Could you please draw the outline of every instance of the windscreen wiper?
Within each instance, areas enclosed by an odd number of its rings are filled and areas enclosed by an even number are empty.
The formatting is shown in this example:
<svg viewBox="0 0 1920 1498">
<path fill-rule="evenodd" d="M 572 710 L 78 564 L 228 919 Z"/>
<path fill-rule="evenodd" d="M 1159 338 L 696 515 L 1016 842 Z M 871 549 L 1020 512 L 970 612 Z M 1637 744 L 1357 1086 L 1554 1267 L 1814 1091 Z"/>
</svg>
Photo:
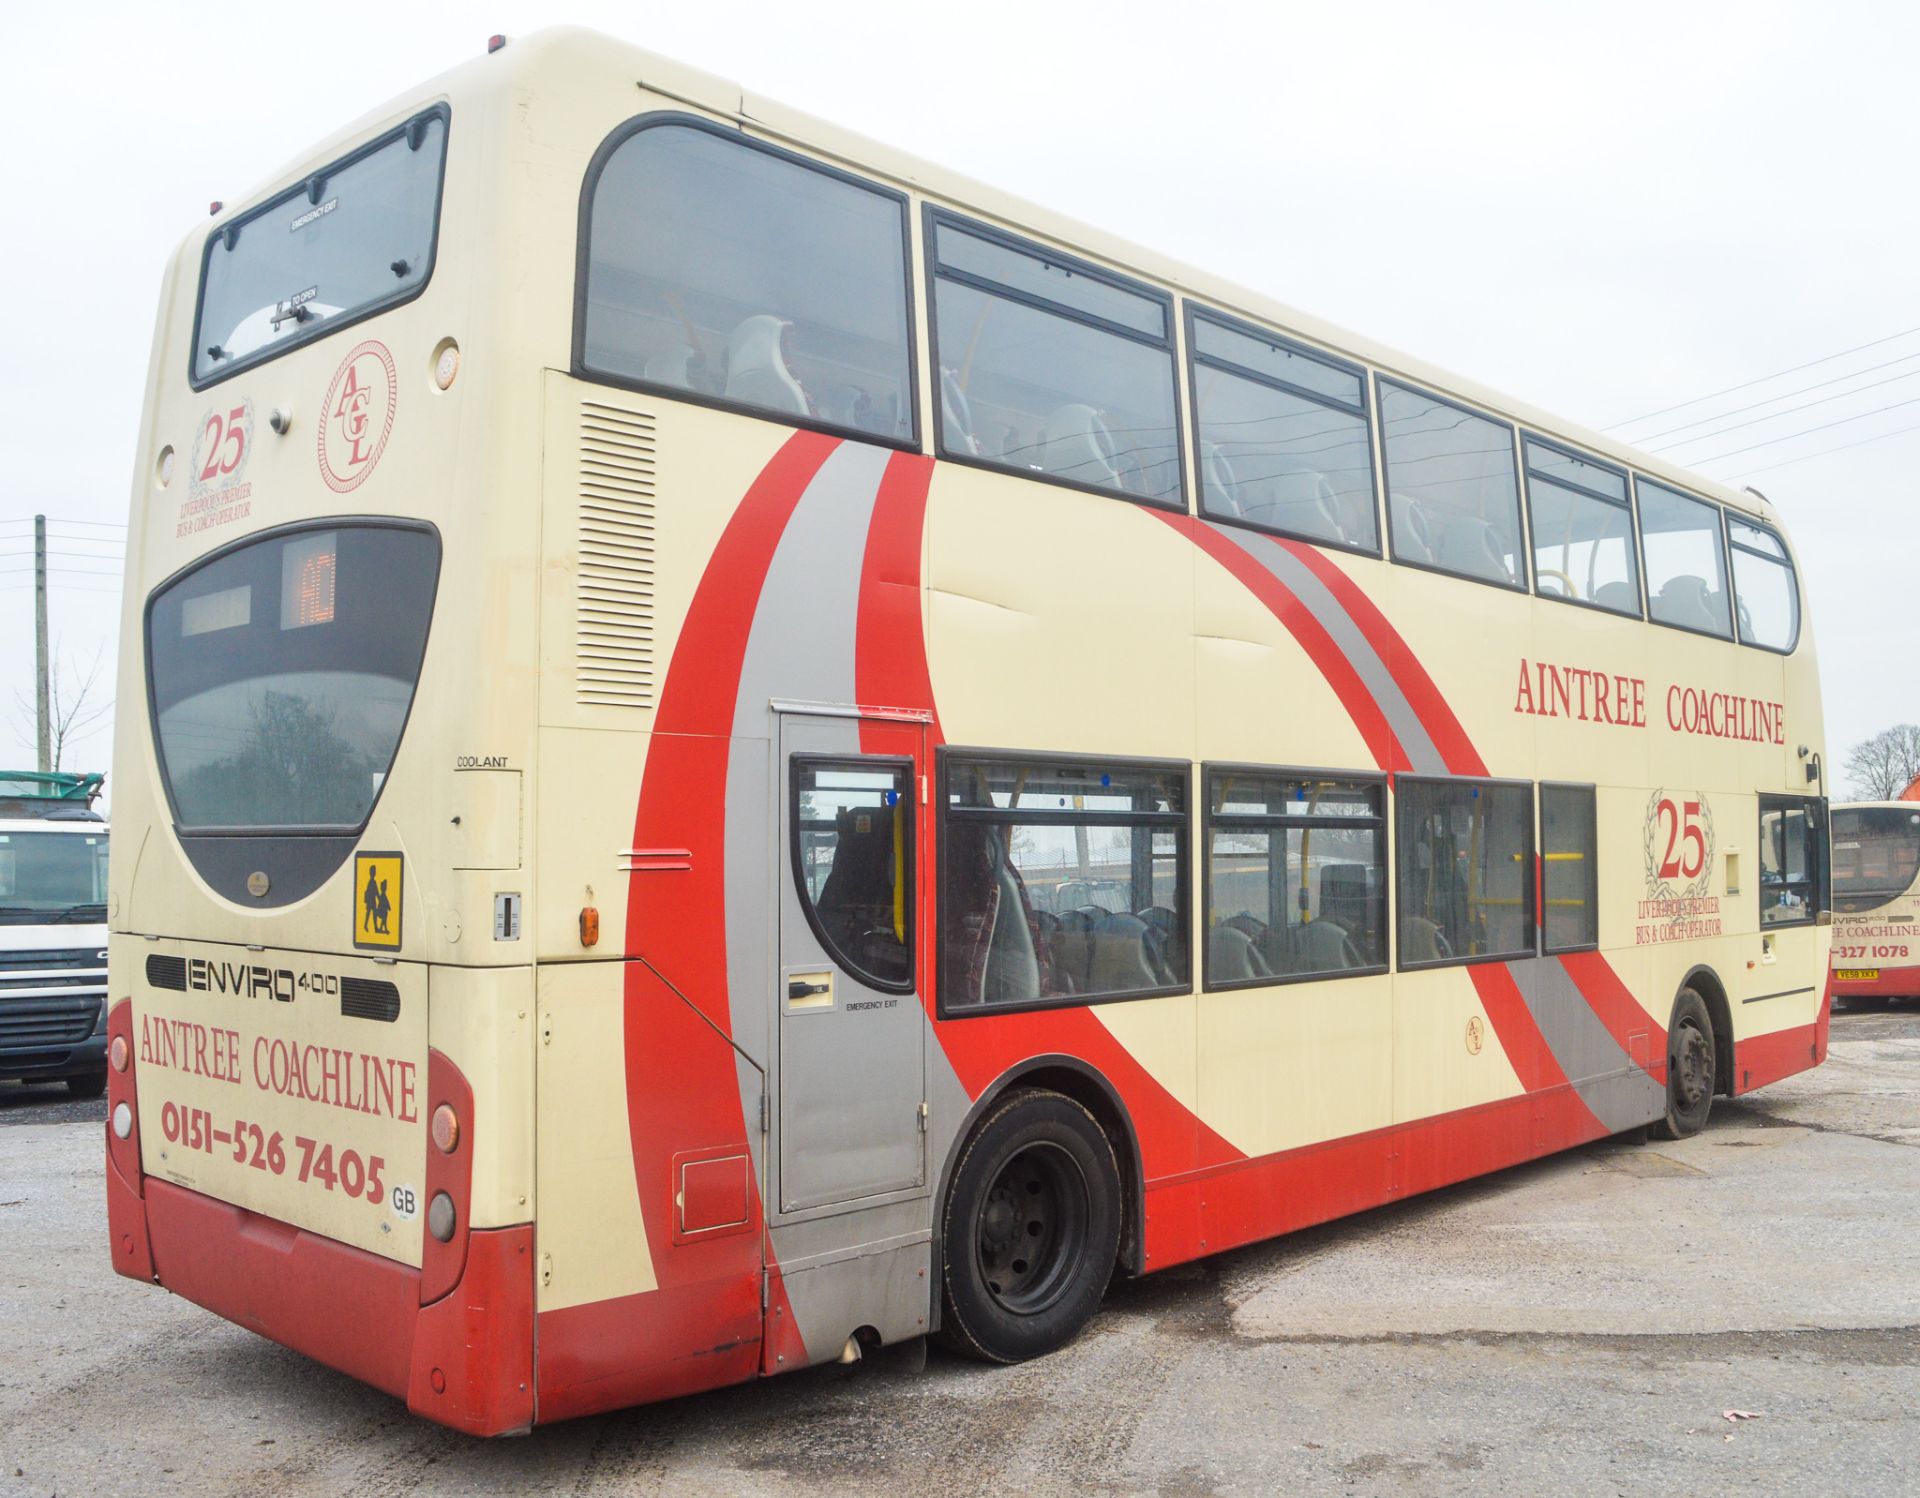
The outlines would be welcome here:
<svg viewBox="0 0 1920 1498">
<path fill-rule="evenodd" d="M 73 906 L 52 916 L 49 924 L 78 923 L 96 924 L 106 920 L 106 907 L 104 903 L 92 903 Z"/>
</svg>

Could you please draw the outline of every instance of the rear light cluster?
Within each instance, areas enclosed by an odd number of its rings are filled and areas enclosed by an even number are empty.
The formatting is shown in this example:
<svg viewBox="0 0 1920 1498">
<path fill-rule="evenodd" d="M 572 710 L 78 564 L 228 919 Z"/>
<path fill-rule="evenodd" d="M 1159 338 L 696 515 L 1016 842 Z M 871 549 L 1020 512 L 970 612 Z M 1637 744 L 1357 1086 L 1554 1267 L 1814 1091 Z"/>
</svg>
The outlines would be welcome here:
<svg viewBox="0 0 1920 1498">
<path fill-rule="evenodd" d="M 457 1226 L 457 1211 L 452 1197 L 444 1190 L 435 1194 L 428 1207 L 427 1229 L 437 1241 L 444 1243 L 451 1241 Z M 459 1145 L 460 1127 L 458 1116 L 450 1104 L 442 1103 L 434 1110 L 430 1125 L 430 1136 L 435 1147 L 445 1154 L 452 1154 Z"/>
</svg>

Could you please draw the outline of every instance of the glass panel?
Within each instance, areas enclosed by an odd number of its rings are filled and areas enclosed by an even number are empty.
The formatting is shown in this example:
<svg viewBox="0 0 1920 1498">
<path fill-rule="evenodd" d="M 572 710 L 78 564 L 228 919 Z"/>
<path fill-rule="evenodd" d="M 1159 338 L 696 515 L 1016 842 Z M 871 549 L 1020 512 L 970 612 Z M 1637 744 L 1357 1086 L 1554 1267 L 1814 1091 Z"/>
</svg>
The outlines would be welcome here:
<svg viewBox="0 0 1920 1498">
<path fill-rule="evenodd" d="M 433 263 L 446 122 L 433 114 L 352 164 L 314 176 L 310 186 L 215 235 L 203 271 L 194 376 L 203 381 L 271 351 L 271 346 L 415 290 L 424 283 Z"/>
<path fill-rule="evenodd" d="M 1530 471 L 1615 500 L 1624 505 L 1628 502 L 1626 476 L 1620 471 L 1576 457 L 1530 439 L 1525 448 L 1527 465 Z"/>
<path fill-rule="evenodd" d="M 1817 866 L 1813 822 L 1805 802 L 1778 802 L 1763 796 L 1760 803 L 1761 874 L 1760 897 L 1762 925 L 1787 924 L 1811 920 L 1814 915 L 1813 901 Z"/>
<path fill-rule="evenodd" d="M 1530 788 L 1477 782 L 1428 783 L 1402 779 L 1398 787 L 1398 913 L 1399 957 L 1402 966 L 1494 955 L 1529 955 L 1533 950 Z"/>
<path fill-rule="evenodd" d="M 1535 476 L 1529 478 L 1535 585 L 1542 597 L 1557 597 L 1588 603 L 1637 618 L 1641 611 L 1630 511 Z"/>
<path fill-rule="evenodd" d="M 1247 371 L 1309 391 L 1339 402 L 1356 412 L 1364 412 L 1364 378 L 1360 374 L 1324 360 L 1280 340 L 1262 339 L 1199 316 L 1195 318 L 1195 354 L 1232 363 Z"/>
<path fill-rule="evenodd" d="M 1837 910 L 1853 913 L 1874 909 L 1906 894 L 1920 875 L 1920 807 L 1857 807 L 1834 809 L 1831 824 L 1834 896 Z"/>
<path fill-rule="evenodd" d="M 396 751 L 420 670 L 439 567 L 439 541 L 425 530 L 342 524 L 325 532 L 306 531 L 263 539 L 207 562 L 157 595 L 148 618 L 147 650 L 161 766 L 183 829 L 359 827 L 370 812 Z"/>
<path fill-rule="evenodd" d="M 1394 558 L 1437 567 L 1463 576 L 1513 586 L 1523 586 L 1518 493 L 1514 462 L 1514 435 L 1510 427 L 1384 381 L 1380 386 Z"/>
<path fill-rule="evenodd" d="M 1591 787 L 1542 786 L 1540 792 L 1544 898 L 1543 927 L 1546 951 L 1554 952 L 1594 946 L 1597 941 L 1596 795 Z"/>
<path fill-rule="evenodd" d="M 1783 651 L 1791 649 L 1798 636 L 1798 601 L 1794 574 L 1779 540 L 1771 534 L 1740 523 L 1728 515 L 1729 531 L 1735 546 L 1732 555 L 1737 623 L 1741 642 Z M 1746 548 L 1757 548 L 1768 554 L 1763 557 Z"/>
<path fill-rule="evenodd" d="M 1162 300 L 1117 286 L 1066 263 L 987 240 L 942 222 L 936 226 L 939 265 L 990 280 L 1009 289 L 1049 301 L 1162 340 L 1167 337 L 1167 304 Z"/>
<path fill-rule="evenodd" d="M 873 190 L 700 129 L 665 125 L 640 131 L 614 150 L 596 186 L 591 212 L 583 361 L 594 370 L 745 404 L 779 417 L 811 418 L 889 439 L 911 437 L 904 225 L 900 202 Z"/>
<path fill-rule="evenodd" d="M 1138 767 L 1002 762 L 956 762 L 949 767 L 948 815 L 942 830 L 942 1004 L 949 1009 L 1097 997 L 1181 987 L 1189 981 L 1184 784 L 1179 774 Z"/>
<path fill-rule="evenodd" d="M 939 280 L 934 285 L 942 407 L 941 447 L 947 453 L 976 456 L 1018 471 L 1045 474 L 1132 496 L 1171 502 L 1181 498 L 1181 481 L 1174 413 L 1174 367 L 1170 349 L 1153 347 L 951 281 Z"/>
<path fill-rule="evenodd" d="M 798 759 L 794 767 L 795 854 L 801 895 L 809 904 L 815 931 L 839 966 L 881 988 L 911 987 L 913 972 L 911 943 L 913 872 L 911 848 L 911 789 L 907 767 L 820 763 Z"/>
<path fill-rule="evenodd" d="M 1203 508 L 1210 514 L 1254 523 L 1305 539 L 1378 551 L 1378 539 L 1371 448 L 1366 418 L 1202 364 L 1194 368 Z"/>
<path fill-rule="evenodd" d="M 1718 507 L 1679 494 L 1649 480 L 1637 480 L 1650 616 L 1655 621 L 1731 638 L 1725 556 Z"/>
<path fill-rule="evenodd" d="M 98 922 L 106 919 L 108 835 L 104 831 L 67 833 L 18 831 L 0 833 L 0 924 L 43 924 L 57 921 Z"/>
</svg>

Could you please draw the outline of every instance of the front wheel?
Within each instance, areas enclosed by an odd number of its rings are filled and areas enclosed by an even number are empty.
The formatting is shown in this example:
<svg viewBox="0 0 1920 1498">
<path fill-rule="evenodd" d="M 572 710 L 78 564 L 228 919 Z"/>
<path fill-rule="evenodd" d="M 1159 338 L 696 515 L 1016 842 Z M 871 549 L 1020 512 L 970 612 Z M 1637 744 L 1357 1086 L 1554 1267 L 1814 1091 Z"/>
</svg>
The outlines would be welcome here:
<svg viewBox="0 0 1920 1498">
<path fill-rule="evenodd" d="M 1665 1114 L 1651 1126 L 1658 1137 L 1675 1141 L 1696 1134 L 1705 1126 L 1712 1105 L 1717 1071 L 1717 1060 L 1713 1028 L 1704 1000 L 1691 988 L 1683 989 L 1676 1001 L 1668 1033 L 1667 1097 Z"/>
<path fill-rule="evenodd" d="M 1002 1101 L 976 1129 L 958 1162 L 944 1212 L 944 1337 L 961 1351 L 989 1361 L 1007 1363 L 1038 1357 L 1071 1341 L 1095 1311 L 1112 1275 L 1119 1245 L 1121 1186 L 1112 1145 L 1088 1110 L 1061 1093 L 1021 1090 Z"/>
</svg>

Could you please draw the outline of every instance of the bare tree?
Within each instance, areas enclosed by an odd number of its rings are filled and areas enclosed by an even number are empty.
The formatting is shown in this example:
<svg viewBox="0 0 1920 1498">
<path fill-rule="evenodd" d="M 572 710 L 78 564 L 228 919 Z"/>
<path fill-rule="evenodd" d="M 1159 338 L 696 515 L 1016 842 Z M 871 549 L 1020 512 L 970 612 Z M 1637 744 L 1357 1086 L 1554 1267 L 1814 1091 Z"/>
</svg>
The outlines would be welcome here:
<svg viewBox="0 0 1920 1498">
<path fill-rule="evenodd" d="M 98 691 L 103 645 L 97 649 L 83 670 L 70 660 L 55 639 L 52 652 L 54 664 L 49 679 L 49 736 L 51 769 L 60 771 L 66 749 L 113 712 L 113 700 L 99 700 Z M 33 703 L 17 689 L 14 694 L 16 713 L 16 739 L 29 750 L 37 748 L 36 713 Z"/>
<path fill-rule="evenodd" d="M 1853 795 L 1864 800 L 1890 800 L 1896 798 L 1920 773 L 1920 725 L 1902 724 L 1888 728 L 1852 747 L 1846 755 L 1846 769 Z"/>
</svg>

